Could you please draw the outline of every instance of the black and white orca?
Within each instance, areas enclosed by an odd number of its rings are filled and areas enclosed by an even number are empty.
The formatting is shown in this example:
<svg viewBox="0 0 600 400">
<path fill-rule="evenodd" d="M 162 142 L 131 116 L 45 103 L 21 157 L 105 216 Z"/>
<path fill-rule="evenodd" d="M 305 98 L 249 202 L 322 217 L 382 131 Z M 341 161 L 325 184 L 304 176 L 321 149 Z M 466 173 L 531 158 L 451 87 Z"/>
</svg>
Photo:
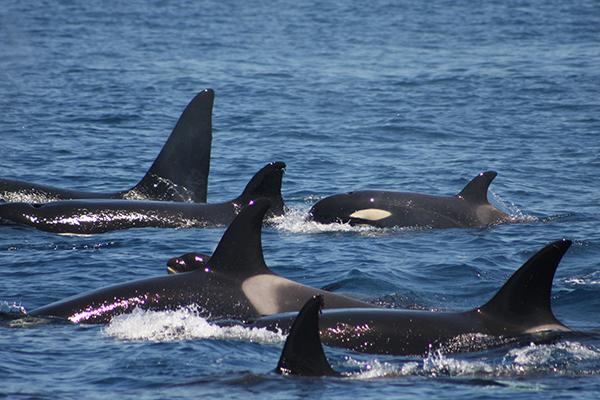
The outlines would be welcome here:
<svg viewBox="0 0 600 400">
<path fill-rule="evenodd" d="M 67 200 L 44 203 L 0 203 L 0 222 L 6 224 L 17 224 L 30 226 L 40 230 L 58 233 L 79 234 L 93 234 L 122 229 L 141 227 L 200 227 L 226 225 L 230 223 L 238 213 L 254 200 L 261 198 L 269 199 L 271 204 L 270 217 L 284 214 L 284 204 L 281 194 L 281 186 L 285 165 L 282 161 L 268 164 L 256 173 L 239 197 L 226 202 L 205 204 L 176 202 L 128 200 Z"/>
<path fill-rule="evenodd" d="M 325 224 L 332 223 L 348 223 L 352 225 L 369 225 L 382 228 L 395 227 L 422 227 L 439 228 L 462 227 L 481 227 L 510 221 L 510 216 L 501 211 L 489 203 L 487 195 L 488 188 L 497 173 L 492 171 L 488 171 L 480 174 L 467 184 L 461 192 L 454 196 L 436 196 L 413 193 L 382 191 L 357 191 L 329 196 L 319 201 L 313 205 L 309 212 L 309 219 Z"/>
<path fill-rule="evenodd" d="M 324 344 L 366 353 L 398 355 L 425 355 L 438 349 L 445 352 L 478 350 L 502 344 L 507 340 L 525 337 L 527 341 L 544 340 L 573 331 L 555 318 L 551 308 L 551 290 L 554 274 L 561 259 L 571 244 L 570 240 L 560 240 L 546 246 L 533 256 L 518 270 L 511 277 L 492 299 L 485 304 L 472 310 L 459 312 L 435 312 L 393 309 L 329 309 L 325 298 L 325 309 L 320 318 L 320 337 Z M 296 312 L 264 317 L 254 322 L 250 326 L 285 332 L 289 332 Z"/>
<path fill-rule="evenodd" d="M 321 294 L 330 308 L 376 307 L 368 303 L 303 285 L 275 274 L 266 266 L 263 255 L 261 237 L 263 219 L 270 205 L 270 200 L 262 198 L 254 201 L 241 211 L 227 229 L 204 269 L 127 282 L 78 295 L 33 310 L 27 314 L 34 317 L 55 317 L 77 323 L 97 324 L 109 322 L 114 316 L 130 313 L 136 308 L 147 310 L 170 310 L 195 306 L 202 316 L 213 319 L 232 319 L 244 321 L 266 315 L 298 310 L 314 295 Z"/>
</svg>

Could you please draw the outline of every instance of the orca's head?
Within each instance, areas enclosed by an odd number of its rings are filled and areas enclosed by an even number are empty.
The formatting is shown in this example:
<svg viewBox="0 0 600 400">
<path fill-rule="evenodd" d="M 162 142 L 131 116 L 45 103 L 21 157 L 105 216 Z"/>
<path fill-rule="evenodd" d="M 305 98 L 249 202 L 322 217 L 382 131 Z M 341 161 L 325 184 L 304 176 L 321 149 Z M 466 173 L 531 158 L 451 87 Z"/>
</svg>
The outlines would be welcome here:
<svg viewBox="0 0 600 400">
<path fill-rule="evenodd" d="M 210 257 L 209 255 L 202 253 L 194 252 L 190 252 L 177 257 L 172 258 L 167 261 L 167 270 L 169 274 L 174 274 L 194 271 L 203 269 L 205 268 Z"/>
<path fill-rule="evenodd" d="M 379 196 L 366 192 L 350 192 L 348 193 L 338 194 L 327 197 L 315 203 L 309 211 L 308 219 L 317 222 L 325 224 L 334 223 L 356 223 L 378 221 L 389 217 L 391 213 L 377 206 L 380 201 Z"/>
<path fill-rule="evenodd" d="M 4 224 L 15 224 L 35 225 L 39 220 L 40 215 L 39 213 L 46 203 L 9 202 L 2 202 L 0 205 L 0 221 Z"/>
</svg>

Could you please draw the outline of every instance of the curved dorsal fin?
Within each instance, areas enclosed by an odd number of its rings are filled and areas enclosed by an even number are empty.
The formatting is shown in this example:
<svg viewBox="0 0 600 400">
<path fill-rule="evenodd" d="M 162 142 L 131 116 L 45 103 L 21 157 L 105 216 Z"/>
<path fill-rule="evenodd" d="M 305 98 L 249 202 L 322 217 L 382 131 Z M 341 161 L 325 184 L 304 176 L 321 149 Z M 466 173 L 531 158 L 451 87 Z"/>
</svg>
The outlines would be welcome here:
<svg viewBox="0 0 600 400">
<path fill-rule="evenodd" d="M 257 172 L 251 179 L 246 186 L 243 192 L 238 199 L 240 201 L 244 203 L 260 198 L 266 198 L 270 200 L 271 204 L 269 212 L 272 215 L 281 215 L 284 211 L 284 204 L 281 192 L 282 180 L 286 165 L 284 162 L 276 161 L 266 165 Z"/>
<path fill-rule="evenodd" d="M 172 132 L 152 165 L 146 174 L 138 184 L 128 192 L 133 198 L 140 195 L 155 200 L 162 200 L 206 202 L 212 138 L 212 111 L 214 99 L 214 92 L 211 88 L 202 91 L 193 98 L 182 113 Z"/>
<path fill-rule="evenodd" d="M 228 227 L 207 264 L 207 268 L 214 271 L 237 274 L 241 279 L 258 274 L 272 273 L 265 264 L 262 248 L 261 235 L 263 218 L 270 205 L 270 201 L 266 199 L 257 199 L 246 206 L 235 218 Z"/>
<path fill-rule="evenodd" d="M 338 375 L 331 367 L 325 355 L 320 337 L 319 328 L 319 318 L 320 312 L 323 306 L 323 299 L 321 295 L 317 295 L 309 299 L 298 314 L 293 323 L 283 349 L 283 350 L 275 372 L 286 375 L 318 376 L 331 375 Z"/>
<path fill-rule="evenodd" d="M 491 300 L 477 310 L 483 313 L 509 321 L 529 324 L 533 326 L 537 325 L 554 324 L 563 325 L 557 321 L 551 310 L 551 289 L 554 275 L 560 261 L 572 243 L 570 240 L 563 239 L 552 243 L 546 246 L 534 255 L 515 272 Z"/>
<path fill-rule="evenodd" d="M 479 204 L 483 204 L 488 203 L 488 199 L 487 195 L 489 186 L 493 180 L 498 174 L 494 171 L 487 171 L 481 173 L 470 181 L 457 196 L 467 201 Z"/>
</svg>

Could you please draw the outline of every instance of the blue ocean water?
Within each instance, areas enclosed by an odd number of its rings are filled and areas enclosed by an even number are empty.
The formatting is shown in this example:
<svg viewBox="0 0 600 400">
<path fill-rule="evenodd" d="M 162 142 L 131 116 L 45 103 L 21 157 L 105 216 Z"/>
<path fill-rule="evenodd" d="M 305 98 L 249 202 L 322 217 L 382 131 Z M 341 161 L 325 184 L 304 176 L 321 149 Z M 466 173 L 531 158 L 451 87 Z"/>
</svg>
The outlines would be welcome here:
<svg viewBox="0 0 600 400">
<path fill-rule="evenodd" d="M 0 14 L 0 176 L 80 189 L 108 191 L 133 186 L 151 164 L 189 99 L 207 86 L 216 90 L 209 202 L 235 198 L 255 171 L 268 161 L 283 160 L 288 165 L 282 190 L 291 212 L 262 235 L 267 265 L 284 276 L 316 287 L 335 286 L 337 291 L 390 306 L 442 310 L 468 309 L 484 303 L 526 259 L 548 242 L 565 237 L 575 240 L 555 276 L 552 302 L 556 316 L 574 329 L 598 333 L 600 298 L 600 188 L 600 5 L 595 1 L 489 1 L 263 2 L 74 2 L 27 2 L 4 0 Z M 596 338 L 569 339 L 552 344 L 503 348 L 468 354 L 432 354 L 427 357 L 385 357 L 326 348 L 334 368 L 354 373 L 351 378 L 293 379 L 273 374 L 284 338 L 264 332 L 215 327 L 190 312 L 140 313 L 114 320 L 108 327 L 62 325 L 0 326 L 0 396 L 10 398 L 237 398 L 532 398 L 596 398 L 600 387 L 600 341 Z M 133 279 L 164 274 L 166 259 L 193 250 L 212 252 L 224 229 L 135 229 L 92 236 L 62 236 L 14 226 L 0 228 L 0 308 L 31 308 L 94 288 Z M 334 193 L 356 189 L 383 189 L 454 195 L 476 174 L 487 169 L 499 172 L 491 188 L 492 201 L 521 222 L 483 229 L 372 230 L 340 226 L 326 227 L 304 222 L 303 215 L 316 200 Z"/>
</svg>

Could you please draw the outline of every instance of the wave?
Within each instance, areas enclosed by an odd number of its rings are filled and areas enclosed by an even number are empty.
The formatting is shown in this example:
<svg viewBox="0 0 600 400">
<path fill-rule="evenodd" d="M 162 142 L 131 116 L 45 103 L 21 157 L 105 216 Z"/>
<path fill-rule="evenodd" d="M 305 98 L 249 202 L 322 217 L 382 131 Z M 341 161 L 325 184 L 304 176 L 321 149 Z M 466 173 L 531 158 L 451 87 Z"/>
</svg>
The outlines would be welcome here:
<svg viewBox="0 0 600 400">
<path fill-rule="evenodd" d="M 577 342 L 567 341 L 551 344 L 531 344 L 527 346 L 508 350 L 501 358 L 488 356 L 475 359 L 462 359 L 460 355 L 454 356 L 447 355 L 438 351 L 431 354 L 419 361 L 408 361 L 399 365 L 395 363 L 376 360 L 365 361 L 348 358 L 344 364 L 348 368 L 361 370 L 349 375 L 355 379 L 369 379 L 385 377 L 421 376 L 430 377 L 495 378 L 531 376 L 542 374 L 571 375 L 581 375 L 600 374 L 600 349 Z"/>
<path fill-rule="evenodd" d="M 477 378 L 490 379 L 521 376 L 532 376 L 541 374 L 580 375 L 600 374 L 600 350 L 594 346 L 574 341 L 565 340 L 550 344 L 532 344 L 510 349 L 494 349 L 476 353 L 465 353 L 447 354 L 442 351 L 435 351 L 420 360 L 410 359 L 403 357 L 385 361 L 387 357 L 364 360 L 368 355 L 355 356 L 352 352 L 340 362 L 339 357 L 329 357 L 335 368 L 345 370 L 347 376 L 353 379 L 366 379 L 404 377 L 411 376 L 461 378 Z M 126 341 L 138 341 L 167 342 L 196 339 L 245 341 L 263 344 L 282 344 L 285 340 L 285 335 L 264 329 L 248 328 L 239 325 L 221 326 L 211 323 L 199 316 L 198 312 L 192 308 L 170 311 L 146 311 L 137 309 L 133 313 L 116 317 L 102 330 L 103 335 Z M 340 354 L 345 350 L 335 349 L 334 354 Z M 479 341 L 482 335 L 477 335 Z"/>
<path fill-rule="evenodd" d="M 285 215 L 271 218 L 270 221 L 278 230 L 291 233 L 299 233 L 308 234 L 337 232 L 344 233 L 348 232 L 355 233 L 366 236 L 377 236 L 384 235 L 391 232 L 396 232 L 430 230 L 426 227 L 406 227 L 380 228 L 368 225 L 351 225 L 348 223 L 334 223 L 324 224 L 313 221 L 307 219 L 308 209 L 288 207 Z"/>
<path fill-rule="evenodd" d="M 267 344 L 283 343 L 285 336 L 279 333 L 272 332 L 265 329 L 247 328 L 238 325 L 222 327 L 208 322 L 205 318 L 200 317 L 197 309 L 192 307 L 169 311 L 146 311 L 136 308 L 132 313 L 118 316 L 112 319 L 110 323 L 102 330 L 104 335 L 121 340 L 138 341 L 168 342 L 172 341 L 196 339 L 239 340 Z"/>
</svg>

